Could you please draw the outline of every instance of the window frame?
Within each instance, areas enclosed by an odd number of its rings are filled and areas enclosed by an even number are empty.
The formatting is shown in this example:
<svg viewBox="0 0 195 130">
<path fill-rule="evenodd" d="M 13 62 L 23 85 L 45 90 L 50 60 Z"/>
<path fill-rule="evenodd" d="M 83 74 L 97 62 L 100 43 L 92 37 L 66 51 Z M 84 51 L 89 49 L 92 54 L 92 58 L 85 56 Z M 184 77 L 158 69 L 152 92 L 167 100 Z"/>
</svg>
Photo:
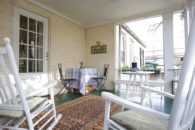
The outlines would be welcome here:
<svg viewBox="0 0 195 130">
<path fill-rule="evenodd" d="M 20 15 L 22 15 L 30 19 L 30 18 L 43 23 L 43 59 L 42 57 L 43 65 L 43 72 L 28 72 L 29 68 L 27 64 L 27 72 L 21 73 L 19 74 L 35 74 L 44 73 L 48 73 L 48 18 L 45 17 L 40 15 L 23 9 L 19 7 L 15 6 L 14 9 L 13 29 L 13 40 L 12 45 L 15 56 L 16 62 L 19 70 L 19 45 L 21 45 L 19 41 L 20 35 L 19 37 L 20 25 Z M 29 36 L 27 31 L 27 40 Z M 27 59 L 28 57 L 29 59 L 28 55 L 27 53 Z M 36 35 L 38 34 L 36 33 L 35 33 Z M 36 60 L 38 60 L 37 57 Z M 28 53 L 30 52 L 26 52 Z M 28 40 L 27 41 L 28 43 Z"/>
</svg>

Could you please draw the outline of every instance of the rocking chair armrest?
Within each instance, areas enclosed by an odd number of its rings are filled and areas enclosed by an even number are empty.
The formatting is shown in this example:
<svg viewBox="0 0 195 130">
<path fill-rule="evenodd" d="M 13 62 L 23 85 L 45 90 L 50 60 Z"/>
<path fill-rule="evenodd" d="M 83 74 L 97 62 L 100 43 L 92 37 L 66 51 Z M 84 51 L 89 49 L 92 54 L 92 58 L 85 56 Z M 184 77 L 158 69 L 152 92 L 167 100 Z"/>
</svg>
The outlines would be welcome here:
<svg viewBox="0 0 195 130">
<path fill-rule="evenodd" d="M 142 85 L 138 87 L 140 87 L 140 88 L 145 90 L 153 92 L 159 94 L 163 96 L 170 97 L 168 98 L 174 99 L 175 97 L 175 95 L 162 91 L 154 89 L 154 88 Z"/>
<path fill-rule="evenodd" d="M 105 100 L 113 102 L 127 108 L 131 108 L 129 109 L 137 111 L 144 113 L 151 114 L 158 117 L 166 119 L 169 119 L 170 115 L 165 113 L 159 112 L 151 108 L 146 107 L 138 104 L 134 103 L 122 98 L 111 93 L 106 92 L 102 92 L 102 96 L 106 99 Z M 105 106 L 106 108 L 104 109 L 108 109 L 111 107 L 109 106 Z"/>
<path fill-rule="evenodd" d="M 51 80 L 53 81 L 50 81 L 45 84 L 41 87 L 42 88 L 38 90 L 31 93 L 27 95 L 26 94 L 26 98 L 34 96 L 40 93 L 45 91 L 49 91 L 49 89 L 50 89 L 55 85 L 57 84 L 57 81 Z"/>
</svg>

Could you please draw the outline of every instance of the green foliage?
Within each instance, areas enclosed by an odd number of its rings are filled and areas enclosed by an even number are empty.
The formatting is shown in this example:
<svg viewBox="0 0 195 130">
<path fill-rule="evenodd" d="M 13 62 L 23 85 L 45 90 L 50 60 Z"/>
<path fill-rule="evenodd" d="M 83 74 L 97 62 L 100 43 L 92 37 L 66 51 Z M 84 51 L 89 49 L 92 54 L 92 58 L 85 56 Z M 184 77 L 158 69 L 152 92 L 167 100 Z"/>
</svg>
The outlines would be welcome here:
<svg viewBox="0 0 195 130">
<path fill-rule="evenodd" d="M 124 70 L 130 70 L 130 67 L 128 65 L 124 65 L 122 68 L 122 72 Z"/>
</svg>

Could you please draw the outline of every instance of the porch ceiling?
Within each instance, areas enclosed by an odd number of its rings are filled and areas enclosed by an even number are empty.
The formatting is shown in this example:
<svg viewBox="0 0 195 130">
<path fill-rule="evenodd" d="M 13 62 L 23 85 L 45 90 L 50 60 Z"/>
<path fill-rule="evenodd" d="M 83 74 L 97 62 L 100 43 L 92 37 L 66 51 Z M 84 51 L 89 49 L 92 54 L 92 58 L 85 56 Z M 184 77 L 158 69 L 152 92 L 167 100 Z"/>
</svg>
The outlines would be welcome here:
<svg viewBox="0 0 195 130">
<path fill-rule="evenodd" d="M 182 8 L 184 4 L 184 0 L 28 0 L 30 1 L 41 6 L 59 14 L 64 17 L 72 21 L 85 27 L 88 27 L 96 25 L 101 24 L 112 22 L 118 22 L 130 20 L 130 19 L 140 17 L 147 14 L 156 14 L 153 12 L 164 12 L 168 10 L 180 9 Z"/>
</svg>

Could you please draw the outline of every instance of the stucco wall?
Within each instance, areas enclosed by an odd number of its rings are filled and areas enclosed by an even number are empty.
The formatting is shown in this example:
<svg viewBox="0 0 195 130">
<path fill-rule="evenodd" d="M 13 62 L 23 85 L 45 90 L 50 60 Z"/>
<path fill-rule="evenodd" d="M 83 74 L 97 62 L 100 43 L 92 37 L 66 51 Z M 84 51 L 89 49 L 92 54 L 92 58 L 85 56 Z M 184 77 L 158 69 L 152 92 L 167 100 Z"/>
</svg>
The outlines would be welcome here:
<svg viewBox="0 0 195 130">
<path fill-rule="evenodd" d="M 114 67 L 115 61 L 115 50 L 114 29 L 114 24 L 108 24 L 99 26 L 92 27 L 87 29 L 86 36 L 86 44 L 87 42 L 86 51 L 86 64 L 89 68 L 90 67 L 98 68 L 98 70 L 101 70 L 102 73 L 103 69 L 104 64 L 109 64 L 109 70 L 108 77 L 106 85 L 107 90 L 108 89 L 114 89 L 114 85 L 113 83 L 115 75 L 115 71 Z M 98 41 L 100 41 L 100 44 L 104 44 L 107 45 L 107 53 L 97 54 L 91 54 L 91 46 L 96 45 L 97 40 Z"/>
<path fill-rule="evenodd" d="M 52 76 L 55 80 L 58 75 L 57 63 L 61 63 L 63 64 L 63 68 L 72 67 L 78 67 L 79 65 L 79 61 L 83 60 L 85 63 L 85 46 L 86 40 L 85 42 L 86 36 L 85 38 L 86 29 L 82 27 L 67 20 L 53 13 L 42 8 L 31 3 L 26 0 L 0 0 L 0 41 L 2 42 L 4 37 L 7 36 L 11 38 L 12 40 L 13 33 L 12 35 L 13 27 L 13 14 L 14 14 L 13 10 L 14 6 L 17 6 L 22 8 L 26 10 L 48 18 L 49 24 L 49 47 L 49 71 Z"/>
</svg>

